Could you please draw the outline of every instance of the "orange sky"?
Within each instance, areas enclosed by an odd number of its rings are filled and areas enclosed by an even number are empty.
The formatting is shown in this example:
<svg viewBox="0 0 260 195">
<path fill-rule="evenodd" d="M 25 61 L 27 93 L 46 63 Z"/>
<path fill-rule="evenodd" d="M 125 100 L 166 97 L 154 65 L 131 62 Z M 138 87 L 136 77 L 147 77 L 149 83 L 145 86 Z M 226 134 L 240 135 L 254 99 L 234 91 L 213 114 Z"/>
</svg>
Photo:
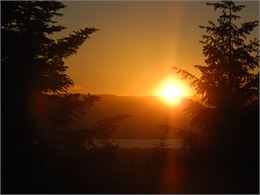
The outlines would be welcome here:
<svg viewBox="0 0 260 195">
<path fill-rule="evenodd" d="M 177 78 L 170 66 L 178 66 L 188 70 L 195 74 L 199 73 L 193 67 L 194 64 L 204 64 L 202 52 L 202 47 L 199 43 L 203 30 L 197 27 L 200 25 L 207 25 L 207 20 L 214 20 L 216 16 L 213 8 L 206 6 L 204 2 L 199 1 L 143 2 L 88 2 L 84 1 L 78 2 L 69 2 L 63 1 L 68 6 L 63 10 L 64 16 L 57 21 L 68 28 L 60 36 L 66 35 L 73 30 L 77 30 L 86 27 L 93 27 L 101 29 L 93 34 L 80 48 L 77 54 L 72 56 L 65 61 L 69 68 L 69 74 L 75 82 L 75 87 L 70 91 L 73 92 L 100 94 L 132 95 L 155 95 L 156 87 L 164 80 L 170 77 Z M 259 2 L 244 2 L 241 3 L 248 5 L 240 14 L 245 21 L 257 20 L 259 17 Z M 255 31 L 255 37 L 259 33 Z"/>
</svg>

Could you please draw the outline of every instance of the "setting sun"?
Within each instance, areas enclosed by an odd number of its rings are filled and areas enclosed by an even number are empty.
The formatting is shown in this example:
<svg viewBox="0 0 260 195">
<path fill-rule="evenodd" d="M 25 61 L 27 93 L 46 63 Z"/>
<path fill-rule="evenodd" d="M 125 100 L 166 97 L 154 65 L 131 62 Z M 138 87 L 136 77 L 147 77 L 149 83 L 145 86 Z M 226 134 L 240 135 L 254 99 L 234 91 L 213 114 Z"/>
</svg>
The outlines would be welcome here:
<svg viewBox="0 0 260 195">
<path fill-rule="evenodd" d="M 182 81 L 171 78 L 168 78 L 161 83 L 157 89 L 156 94 L 158 96 L 162 99 L 162 101 L 168 104 L 169 105 L 178 105 L 183 97 L 186 97 L 190 95 L 190 91 L 188 87 Z"/>
<path fill-rule="evenodd" d="M 173 102 L 171 103 L 175 103 L 179 102 L 179 100 L 182 94 L 181 95 L 181 91 L 179 87 L 171 85 L 167 86 L 163 89 L 162 96 L 166 101 L 170 103 Z"/>
</svg>

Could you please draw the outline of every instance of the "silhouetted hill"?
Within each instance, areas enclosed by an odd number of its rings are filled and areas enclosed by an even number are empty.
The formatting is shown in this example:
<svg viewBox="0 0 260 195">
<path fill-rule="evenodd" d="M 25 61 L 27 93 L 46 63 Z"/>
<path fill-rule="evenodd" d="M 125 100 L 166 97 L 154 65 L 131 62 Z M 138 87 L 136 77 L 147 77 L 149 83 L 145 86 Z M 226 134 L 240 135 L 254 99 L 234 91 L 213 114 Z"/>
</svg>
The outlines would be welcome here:
<svg viewBox="0 0 260 195">
<path fill-rule="evenodd" d="M 127 114 L 131 115 L 131 117 L 122 122 L 119 129 L 114 136 L 117 138 L 159 138 L 161 130 L 156 126 L 161 125 L 172 125 L 176 127 L 190 129 L 189 121 L 188 117 L 183 110 L 187 104 L 188 99 L 183 99 L 179 105 L 175 106 L 169 106 L 159 98 L 154 96 L 126 96 L 104 95 L 98 95 L 102 99 L 95 103 L 86 116 L 83 117 L 80 121 L 80 123 L 88 126 L 94 123 L 95 121 L 103 118 L 121 114 Z"/>
</svg>

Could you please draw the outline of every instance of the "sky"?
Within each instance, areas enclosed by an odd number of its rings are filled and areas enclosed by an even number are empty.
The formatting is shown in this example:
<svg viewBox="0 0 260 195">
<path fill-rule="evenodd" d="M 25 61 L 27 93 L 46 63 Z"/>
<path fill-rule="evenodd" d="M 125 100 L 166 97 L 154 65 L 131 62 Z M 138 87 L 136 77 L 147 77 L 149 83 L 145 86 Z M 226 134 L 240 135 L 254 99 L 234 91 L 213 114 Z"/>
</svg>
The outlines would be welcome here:
<svg viewBox="0 0 260 195">
<path fill-rule="evenodd" d="M 67 6 L 62 12 L 64 16 L 56 20 L 68 29 L 56 36 L 65 36 L 74 30 L 78 30 L 87 27 L 94 27 L 98 29 L 79 49 L 77 53 L 64 61 L 69 66 L 68 73 L 70 77 L 74 80 L 75 86 L 70 89 L 71 92 L 81 93 L 102 94 L 112 94 L 126 96 L 140 96 L 155 95 L 155 91 L 161 83 L 170 78 L 176 79 L 184 85 L 188 82 L 180 81 L 180 76 L 176 75 L 174 71 L 171 67 L 176 66 L 187 70 L 196 75 L 200 73 L 192 66 L 196 64 L 204 65 L 204 58 L 202 54 L 202 46 L 199 42 L 204 31 L 197 26 L 202 25 L 207 25 L 209 20 L 215 21 L 219 12 L 215 13 L 213 7 L 207 7 L 203 1 L 167 1 L 163 2 L 155 1 L 146 2 L 136 1 L 116 1 L 112 2 L 102 1 L 66 1 L 62 2 Z M 247 6 L 239 15 L 243 18 L 238 23 L 246 21 L 257 20 L 259 17 L 259 1 L 254 2 L 245 1 L 238 2 Z M 253 35 L 256 38 L 260 33 L 256 30 Z"/>
</svg>

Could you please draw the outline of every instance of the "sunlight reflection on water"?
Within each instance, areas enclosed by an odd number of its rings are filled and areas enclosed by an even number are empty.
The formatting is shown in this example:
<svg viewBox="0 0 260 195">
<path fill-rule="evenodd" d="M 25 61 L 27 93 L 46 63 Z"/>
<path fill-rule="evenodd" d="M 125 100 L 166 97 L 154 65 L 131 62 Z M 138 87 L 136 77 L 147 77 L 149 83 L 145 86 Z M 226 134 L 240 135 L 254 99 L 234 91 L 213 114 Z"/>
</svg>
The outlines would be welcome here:
<svg viewBox="0 0 260 195">
<path fill-rule="evenodd" d="M 114 143 L 118 144 L 120 147 L 125 148 L 151 148 L 156 146 L 156 144 L 160 144 L 161 140 L 159 139 L 114 139 Z M 180 140 L 178 139 L 165 139 L 163 143 L 167 145 L 168 148 L 179 148 L 180 146 Z"/>
</svg>

